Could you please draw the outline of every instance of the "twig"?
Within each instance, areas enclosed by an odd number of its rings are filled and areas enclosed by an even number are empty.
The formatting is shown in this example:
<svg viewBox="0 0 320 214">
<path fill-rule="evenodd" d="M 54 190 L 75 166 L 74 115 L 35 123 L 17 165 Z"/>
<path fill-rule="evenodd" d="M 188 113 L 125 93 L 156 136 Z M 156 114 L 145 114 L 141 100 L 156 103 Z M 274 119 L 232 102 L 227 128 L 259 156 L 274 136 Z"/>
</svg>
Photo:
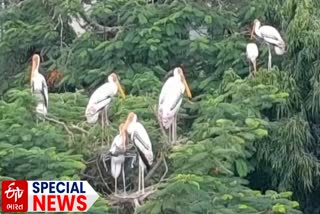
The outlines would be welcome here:
<svg viewBox="0 0 320 214">
<path fill-rule="evenodd" d="M 85 13 L 79 13 L 79 14 L 83 19 L 83 20 L 91 25 L 100 31 L 100 33 L 115 33 L 121 29 L 122 29 L 122 26 L 117 26 L 113 27 L 105 26 L 99 24 L 95 21 L 90 19 Z M 99 33 L 98 31 L 97 33 Z"/>
<path fill-rule="evenodd" d="M 62 125 L 70 136 L 71 136 L 73 142 L 75 142 L 75 139 L 73 134 L 64 122 L 59 121 L 52 118 L 50 118 L 46 116 L 44 118 L 49 121 Z"/>
<path fill-rule="evenodd" d="M 159 158 L 157 162 L 154 166 L 149 172 L 145 178 L 145 182 L 146 182 L 152 177 L 156 170 L 160 167 L 162 160 L 163 162 L 163 157 L 161 154 L 160 160 Z"/>
<path fill-rule="evenodd" d="M 206 94 L 203 94 L 196 96 L 192 98 L 192 101 L 197 101 L 201 99 L 206 96 Z"/>
<path fill-rule="evenodd" d="M 168 168 L 165 157 L 164 156 L 163 154 L 163 160 L 165 167 L 166 171 L 165 169 L 165 172 L 160 179 L 160 181 L 161 183 L 164 179 L 168 171 Z"/>
<path fill-rule="evenodd" d="M 61 13 L 59 16 L 60 24 L 61 22 L 60 35 L 60 51 L 62 49 L 63 37 L 63 22 L 61 17 Z"/>
<path fill-rule="evenodd" d="M 156 185 L 150 186 L 146 188 L 144 193 L 138 192 L 133 193 L 128 195 L 122 195 L 124 196 L 118 195 L 110 195 L 108 196 L 108 200 L 112 206 L 113 205 L 127 203 L 132 203 L 136 205 L 134 206 L 140 206 L 140 201 L 144 201 L 145 199 L 156 191 L 156 188 L 158 184 Z"/>
<path fill-rule="evenodd" d="M 72 128 L 80 131 L 88 135 L 89 133 L 89 132 L 80 127 L 77 126 L 72 124 L 71 126 Z"/>
<path fill-rule="evenodd" d="M 81 175 L 88 178 L 92 179 L 96 179 L 95 178 L 94 176 L 90 176 L 90 175 L 84 173 L 80 173 L 80 175 Z"/>
<path fill-rule="evenodd" d="M 112 192 L 108 185 L 105 181 L 102 174 L 98 161 L 100 159 L 96 159 L 96 164 L 99 174 L 100 177 L 102 181 L 110 193 L 111 192 Z"/>
</svg>

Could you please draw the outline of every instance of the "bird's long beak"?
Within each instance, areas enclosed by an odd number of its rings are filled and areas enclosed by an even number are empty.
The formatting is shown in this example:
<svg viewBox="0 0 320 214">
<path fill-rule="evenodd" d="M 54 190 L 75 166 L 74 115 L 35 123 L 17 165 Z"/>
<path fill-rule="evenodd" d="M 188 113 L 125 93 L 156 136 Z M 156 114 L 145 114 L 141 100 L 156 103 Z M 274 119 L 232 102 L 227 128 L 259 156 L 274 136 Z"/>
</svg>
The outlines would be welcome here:
<svg viewBox="0 0 320 214">
<path fill-rule="evenodd" d="M 183 83 L 185 86 L 186 92 L 189 99 L 193 98 L 192 97 L 191 91 L 188 85 L 184 76 L 185 75 L 182 75 L 182 79 Z"/>
<path fill-rule="evenodd" d="M 255 23 L 254 25 L 253 23 L 253 27 L 252 27 L 250 39 L 251 39 L 255 36 L 254 35 Z"/>
<path fill-rule="evenodd" d="M 126 150 L 127 146 L 127 139 L 126 132 L 124 128 L 124 123 L 121 123 L 119 127 L 119 133 L 121 136 L 124 143 L 124 147 Z"/>
<path fill-rule="evenodd" d="M 123 132 L 127 132 L 128 127 L 131 121 L 131 118 L 129 116 L 129 114 L 122 128 L 122 129 Z"/>
<path fill-rule="evenodd" d="M 36 68 L 37 66 L 37 61 L 32 58 L 32 65 L 30 75 L 30 85 L 32 85 L 33 76 Z"/>
<path fill-rule="evenodd" d="M 116 83 L 118 88 L 118 90 L 120 94 L 123 98 L 125 98 L 125 94 L 123 89 L 118 79 L 117 79 Z"/>
</svg>

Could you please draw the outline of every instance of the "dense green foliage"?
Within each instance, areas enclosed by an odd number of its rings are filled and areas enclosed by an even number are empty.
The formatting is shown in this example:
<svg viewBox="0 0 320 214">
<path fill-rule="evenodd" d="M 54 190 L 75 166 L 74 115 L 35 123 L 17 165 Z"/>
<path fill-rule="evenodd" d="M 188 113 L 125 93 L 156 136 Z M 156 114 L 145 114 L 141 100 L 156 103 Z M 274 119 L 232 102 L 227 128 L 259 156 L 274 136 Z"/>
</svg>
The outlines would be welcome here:
<svg viewBox="0 0 320 214">
<path fill-rule="evenodd" d="M 303 213 L 319 213 L 320 187 L 319 179 L 320 167 L 319 117 L 320 113 L 319 57 L 320 45 L 319 39 L 320 3 L 315 0 L 287 0 L 195 1 L 159 0 L 153 4 L 138 0 L 98 0 L 92 6 L 89 12 L 85 10 L 80 0 L 25 0 L 18 3 L 8 0 L 0 12 L 1 31 L 0 44 L 0 92 L 3 96 L 0 105 L 0 179 L 87 179 L 100 194 L 101 198 L 89 212 L 94 213 L 127 213 L 134 213 L 132 203 L 117 207 L 110 203 L 109 196 L 113 187 L 113 180 L 109 172 L 105 171 L 101 155 L 107 151 L 119 125 L 131 110 L 135 112 L 146 128 L 153 143 L 156 164 L 162 157 L 166 157 L 169 169 L 165 179 L 158 183 L 165 169 L 162 164 L 145 184 L 156 186 L 157 191 L 149 196 L 141 207 L 136 208 L 136 213 Z M 192 101 L 184 100 L 178 119 L 179 145 L 168 148 L 155 116 L 154 111 L 162 85 L 169 70 L 180 64 L 184 65 L 186 71 L 185 75 L 194 96 Z M 284 56 L 273 56 L 273 71 L 266 71 L 267 51 L 265 44 L 259 44 L 258 73 L 256 79 L 250 75 L 245 56 L 245 48 L 254 18 L 261 20 L 262 24 L 270 24 L 279 29 L 289 48 Z M 100 124 L 90 125 L 85 122 L 84 112 L 91 92 L 104 82 L 113 70 L 118 74 L 128 96 L 124 99 L 116 98 L 113 102 L 109 117 L 112 123 L 102 133 Z M 34 101 L 29 89 L 30 60 L 33 53 L 40 53 L 42 61 L 40 72 L 45 75 L 49 85 L 49 119 L 37 121 L 34 109 Z M 76 18 L 83 18 L 87 25 L 86 32 L 78 37 L 70 23 Z M 48 81 L 54 69 L 64 75 L 54 84 Z M 136 173 L 129 169 L 128 174 L 132 190 L 137 186 Z M 201 33 L 195 38 L 191 38 L 190 31 L 200 31 L 207 28 L 207 33 Z"/>
</svg>

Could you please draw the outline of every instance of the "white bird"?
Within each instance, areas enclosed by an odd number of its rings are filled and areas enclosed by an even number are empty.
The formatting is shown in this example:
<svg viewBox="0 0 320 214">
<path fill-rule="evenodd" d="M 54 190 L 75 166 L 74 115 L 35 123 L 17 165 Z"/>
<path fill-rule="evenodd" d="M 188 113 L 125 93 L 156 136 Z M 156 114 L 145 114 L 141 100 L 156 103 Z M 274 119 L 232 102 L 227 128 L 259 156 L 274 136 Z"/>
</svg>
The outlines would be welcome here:
<svg viewBox="0 0 320 214">
<path fill-rule="evenodd" d="M 124 130 L 123 129 L 124 125 L 122 122 L 119 127 L 119 133 L 114 139 L 111 146 L 110 150 L 109 150 L 111 154 L 111 173 L 115 180 L 115 194 L 117 194 L 117 180 L 120 174 L 122 168 L 123 183 L 124 193 L 126 192 L 125 177 L 124 164 L 125 158 L 124 154 L 126 150 L 127 146 L 127 136 Z"/>
<path fill-rule="evenodd" d="M 105 121 L 106 122 L 108 126 L 109 123 L 107 115 L 107 110 L 113 98 L 116 94 L 118 92 L 120 92 L 120 95 L 125 99 L 125 95 L 123 90 L 119 82 L 117 75 L 113 73 L 108 76 L 108 82 L 105 83 L 95 90 L 91 96 L 87 105 L 85 113 L 86 118 L 88 123 L 96 123 L 101 112 L 102 127 L 103 129 Z M 105 117 L 103 120 L 103 116 Z"/>
<path fill-rule="evenodd" d="M 31 92 L 36 96 L 37 100 L 36 112 L 45 116 L 47 115 L 48 105 L 48 89 L 46 81 L 43 75 L 39 73 L 40 57 L 38 54 L 34 54 L 32 58 L 32 66 L 30 82 L 31 86 Z"/>
<path fill-rule="evenodd" d="M 176 142 L 177 126 L 177 114 L 179 110 L 181 105 L 184 92 L 186 91 L 188 97 L 191 99 L 192 95 L 184 76 L 182 67 L 176 67 L 173 72 L 173 76 L 167 79 L 167 80 L 163 86 L 159 97 L 158 110 L 158 116 L 161 124 L 165 129 L 169 129 L 169 141 L 174 144 Z"/>
<path fill-rule="evenodd" d="M 251 34 L 251 40 L 252 38 L 254 33 L 265 42 L 267 43 L 269 51 L 268 70 L 270 70 L 272 65 L 271 47 L 273 46 L 277 55 L 283 55 L 285 52 L 286 45 L 277 29 L 271 26 L 266 25 L 262 26 L 260 22 L 257 18 L 256 20 L 255 18 L 253 28 Z"/>
<path fill-rule="evenodd" d="M 127 118 L 124 126 L 124 130 L 130 135 L 130 140 L 132 141 L 138 152 L 139 160 L 139 177 L 138 192 L 140 192 L 142 188 L 142 193 L 144 193 L 144 171 L 145 169 L 149 170 L 153 162 L 153 158 L 154 158 L 152 149 L 152 145 L 148 134 L 146 130 L 143 125 L 139 122 L 137 120 L 137 116 L 134 112 L 130 112 Z"/>
<path fill-rule="evenodd" d="M 250 60 L 253 65 L 253 75 L 255 78 L 257 70 L 256 67 L 256 60 L 259 55 L 259 53 L 257 45 L 254 43 L 248 43 L 246 47 L 246 55 L 248 60 Z M 249 72 L 251 72 L 250 67 L 249 68 Z"/>
</svg>

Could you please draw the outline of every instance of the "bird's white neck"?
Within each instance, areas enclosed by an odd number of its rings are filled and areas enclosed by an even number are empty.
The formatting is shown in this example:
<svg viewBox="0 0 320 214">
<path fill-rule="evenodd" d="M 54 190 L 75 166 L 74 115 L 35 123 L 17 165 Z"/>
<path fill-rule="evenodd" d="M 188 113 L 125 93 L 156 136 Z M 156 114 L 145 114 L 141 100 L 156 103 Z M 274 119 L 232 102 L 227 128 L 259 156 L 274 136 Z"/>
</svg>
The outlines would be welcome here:
<svg viewBox="0 0 320 214">
<path fill-rule="evenodd" d="M 109 81 L 110 86 L 111 84 L 113 95 L 117 94 L 118 90 L 118 88 L 117 84 L 113 81 Z"/>
<path fill-rule="evenodd" d="M 262 37 L 261 34 L 260 28 L 261 24 L 262 23 L 258 22 L 254 25 L 255 30 L 254 28 L 255 32 L 255 33 L 258 37 Z"/>
</svg>

